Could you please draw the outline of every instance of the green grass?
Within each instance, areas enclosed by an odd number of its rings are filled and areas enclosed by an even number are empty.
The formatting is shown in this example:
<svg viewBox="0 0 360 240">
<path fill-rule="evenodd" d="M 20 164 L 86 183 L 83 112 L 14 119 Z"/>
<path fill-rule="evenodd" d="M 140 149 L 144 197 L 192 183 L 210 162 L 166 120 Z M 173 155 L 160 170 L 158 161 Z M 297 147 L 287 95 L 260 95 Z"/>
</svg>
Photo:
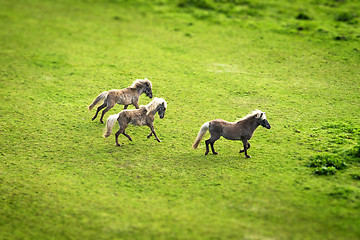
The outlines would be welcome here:
<svg viewBox="0 0 360 240">
<path fill-rule="evenodd" d="M 360 89 L 359 18 L 357 1 L 234 1 L 163 1 L 93 1 L 1 0 L 0 5 L 0 121 L 0 239 L 356 239 L 360 238 L 359 131 Z M 154 96 L 167 99 L 168 108 L 164 119 L 156 118 L 154 124 L 161 143 L 145 138 L 149 131 L 146 127 L 129 127 L 128 132 L 135 141 L 129 142 L 124 136 L 120 137 L 121 148 L 116 147 L 113 135 L 105 140 L 102 136 L 103 126 L 97 121 L 91 122 L 94 111 L 88 112 L 87 107 L 101 91 L 129 86 L 136 78 L 146 78 L 152 81 Z M 190 147 L 202 124 L 217 117 L 233 122 L 256 109 L 265 111 L 272 129 L 259 128 L 251 139 L 250 160 L 239 154 L 241 143 L 222 139 L 214 144 L 219 156 L 204 156 L 204 141 L 197 151 Z M 347 167 L 332 175 L 318 176 L 307 164 L 322 155 L 344 161 Z M 106 116 L 119 112 L 123 106 L 115 106 Z M 151 100 L 141 95 L 140 104 L 146 104 Z"/>
</svg>

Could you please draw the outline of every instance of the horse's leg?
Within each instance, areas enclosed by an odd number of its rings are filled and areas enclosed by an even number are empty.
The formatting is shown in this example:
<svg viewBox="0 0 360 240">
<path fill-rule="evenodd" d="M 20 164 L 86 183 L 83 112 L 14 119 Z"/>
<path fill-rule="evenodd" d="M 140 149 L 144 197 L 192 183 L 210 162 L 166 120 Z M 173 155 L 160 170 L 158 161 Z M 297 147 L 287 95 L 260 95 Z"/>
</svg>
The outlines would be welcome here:
<svg viewBox="0 0 360 240">
<path fill-rule="evenodd" d="M 121 146 L 118 141 L 118 139 L 119 135 L 123 133 L 125 136 L 128 134 L 125 135 L 125 130 L 127 126 L 128 125 L 123 123 L 120 125 L 120 129 L 116 132 L 115 136 L 116 146 Z"/>
<path fill-rule="evenodd" d="M 209 152 L 209 140 L 211 139 L 209 139 L 205 141 L 206 147 L 205 155 L 207 155 Z"/>
<path fill-rule="evenodd" d="M 161 140 L 157 137 L 154 127 L 152 123 L 148 124 L 148 125 L 151 130 L 151 134 L 148 135 L 148 137 L 152 135 L 153 133 L 155 137 L 158 142 L 161 142 Z"/>
<path fill-rule="evenodd" d="M 153 131 L 153 133 L 155 137 L 158 142 L 162 142 L 161 141 L 157 136 L 155 131 Z"/>
<path fill-rule="evenodd" d="M 127 137 L 131 142 L 132 140 L 132 139 L 129 135 L 125 133 L 125 129 L 122 134 Z"/>
<path fill-rule="evenodd" d="M 120 129 L 116 132 L 115 136 L 116 146 L 120 146 L 118 147 L 122 146 L 118 143 L 118 138 L 121 133 L 121 129 Z"/>
<path fill-rule="evenodd" d="M 214 143 L 216 140 L 214 142 L 210 142 L 211 147 L 212 151 L 212 153 L 215 155 L 219 155 L 217 154 L 219 153 L 215 152 L 214 147 Z"/>
<path fill-rule="evenodd" d="M 92 121 L 96 119 L 97 116 L 99 111 L 107 106 L 106 100 L 102 105 L 98 107 L 96 112 L 93 118 L 92 117 Z"/>
<path fill-rule="evenodd" d="M 113 106 L 114 108 L 115 102 L 111 103 L 108 102 L 106 109 L 103 110 L 101 115 L 100 122 L 103 123 L 103 118 L 105 113 L 111 109 Z"/>
<path fill-rule="evenodd" d="M 218 154 L 214 149 L 214 145 L 215 141 L 216 141 L 220 138 L 220 134 L 216 133 L 211 133 L 211 137 L 207 140 L 205 141 L 206 145 L 206 150 L 205 154 L 206 156 L 209 152 L 209 144 L 210 144 L 212 152 L 214 155 L 218 155 Z"/>
<path fill-rule="evenodd" d="M 250 148 L 250 144 L 247 140 L 247 147 L 245 148 L 249 149 Z M 242 153 L 246 150 L 243 149 L 238 152 L 241 153 Z"/>
<path fill-rule="evenodd" d="M 251 158 L 251 156 L 247 154 L 247 149 L 250 148 L 250 145 L 247 140 L 242 140 L 244 148 L 245 155 L 247 158 Z"/>
<path fill-rule="evenodd" d="M 139 106 L 138 102 L 134 102 L 133 104 L 137 110 L 138 108 L 139 110 Z"/>
<path fill-rule="evenodd" d="M 152 130 L 149 135 L 148 134 L 147 138 L 150 138 L 153 134 Z"/>
</svg>

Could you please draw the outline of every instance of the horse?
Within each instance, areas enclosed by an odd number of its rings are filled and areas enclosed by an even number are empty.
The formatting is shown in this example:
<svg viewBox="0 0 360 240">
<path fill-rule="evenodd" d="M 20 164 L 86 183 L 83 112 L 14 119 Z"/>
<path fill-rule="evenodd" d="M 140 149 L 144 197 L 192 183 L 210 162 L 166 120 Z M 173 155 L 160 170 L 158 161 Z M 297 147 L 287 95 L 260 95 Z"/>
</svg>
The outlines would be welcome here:
<svg viewBox="0 0 360 240">
<path fill-rule="evenodd" d="M 152 90 L 152 85 L 150 81 L 147 78 L 143 79 L 136 79 L 131 86 L 124 89 L 105 91 L 99 94 L 94 100 L 88 107 L 90 112 L 100 101 L 104 100 L 104 103 L 100 106 L 98 108 L 95 114 L 91 121 L 95 120 L 100 110 L 106 107 L 106 109 L 102 111 L 100 122 L 103 123 L 103 118 L 104 114 L 117 104 L 124 105 L 124 109 L 127 109 L 128 105 L 134 105 L 136 109 L 139 109 L 139 105 L 138 103 L 140 95 L 144 92 L 150 99 L 153 97 Z"/>
<path fill-rule="evenodd" d="M 167 107 L 167 103 L 164 99 L 155 97 L 148 105 L 142 106 L 138 109 L 130 110 L 122 110 L 119 114 L 115 114 L 108 117 L 103 135 L 104 138 L 109 137 L 111 134 L 116 121 L 118 121 L 120 129 L 116 132 L 115 136 L 116 146 L 122 146 L 118 142 L 118 138 L 120 134 L 122 134 L 127 137 L 132 142 L 132 138 L 124 131 L 130 123 L 131 124 L 137 126 L 143 126 L 145 125 L 149 127 L 151 131 L 147 138 L 150 138 L 153 134 L 158 142 L 162 142 L 161 141 L 156 134 L 153 123 L 154 121 L 155 115 L 157 112 L 161 120 L 165 115 L 165 111 Z"/>
<path fill-rule="evenodd" d="M 206 146 L 206 150 L 205 155 L 209 154 L 209 144 L 210 144 L 212 152 L 215 155 L 219 154 L 214 150 L 214 143 L 222 136 L 229 140 L 241 140 L 243 144 L 244 149 L 240 150 L 239 153 L 244 152 L 246 157 L 248 158 L 252 157 L 246 152 L 250 147 L 249 141 L 253 135 L 254 132 L 260 125 L 268 129 L 272 128 L 266 117 L 265 113 L 259 110 L 256 110 L 242 119 L 236 122 L 228 122 L 224 120 L 220 119 L 214 120 L 207 122 L 202 125 L 198 134 L 192 146 L 195 150 L 197 148 L 201 140 L 209 129 L 211 137 L 205 141 Z"/>
</svg>

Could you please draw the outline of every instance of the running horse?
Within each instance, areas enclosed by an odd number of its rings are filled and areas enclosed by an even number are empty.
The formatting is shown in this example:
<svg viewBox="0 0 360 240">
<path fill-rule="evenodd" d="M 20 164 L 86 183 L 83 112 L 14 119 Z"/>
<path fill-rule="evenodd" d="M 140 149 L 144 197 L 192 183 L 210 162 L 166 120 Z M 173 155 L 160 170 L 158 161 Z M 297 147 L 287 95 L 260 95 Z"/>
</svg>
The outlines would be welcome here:
<svg viewBox="0 0 360 240">
<path fill-rule="evenodd" d="M 120 129 L 116 132 L 115 137 L 116 145 L 121 146 L 118 141 L 119 134 L 122 134 L 127 137 L 131 142 L 132 139 L 125 131 L 129 124 L 137 126 L 145 126 L 145 125 L 149 127 L 151 131 L 147 138 L 150 138 L 153 134 L 158 142 L 162 142 L 161 141 L 156 134 L 153 123 L 155 118 L 155 114 L 158 113 L 160 118 L 164 118 L 166 107 L 167 109 L 167 103 L 164 99 L 155 97 L 148 105 L 142 106 L 138 109 L 130 110 L 124 110 L 117 114 L 111 115 L 107 120 L 105 130 L 103 136 L 105 138 L 110 136 L 113 128 L 117 120 L 119 124 Z"/>
<path fill-rule="evenodd" d="M 127 109 L 128 105 L 134 105 L 139 110 L 139 105 L 138 103 L 140 95 L 144 92 L 150 99 L 153 97 L 152 90 L 152 85 L 150 81 L 146 78 L 144 79 L 139 79 L 133 82 L 131 86 L 124 89 L 105 91 L 99 94 L 94 100 L 88 107 L 89 111 L 90 111 L 100 102 L 104 100 L 104 103 L 98 107 L 94 117 L 91 120 L 95 120 L 97 116 L 99 111 L 104 108 L 101 115 L 100 122 L 103 123 L 103 118 L 105 113 L 115 106 L 116 102 L 118 104 L 124 105 L 124 109 Z"/>
<path fill-rule="evenodd" d="M 206 146 L 206 150 L 205 155 L 209 154 L 209 144 L 211 147 L 212 153 L 216 155 L 218 154 L 214 149 L 214 143 L 222 136 L 229 140 L 241 140 L 244 148 L 239 153 L 245 152 L 245 156 L 250 159 L 250 155 L 248 155 L 247 151 L 250 147 L 249 141 L 253 135 L 258 126 L 262 126 L 268 129 L 272 128 L 265 115 L 265 113 L 259 110 L 257 110 L 237 122 L 228 122 L 224 120 L 220 119 L 214 120 L 207 122 L 202 125 L 198 134 L 194 142 L 193 147 L 195 149 L 197 148 L 202 138 L 203 138 L 207 131 L 209 131 L 211 135 L 209 139 L 205 141 Z"/>
</svg>

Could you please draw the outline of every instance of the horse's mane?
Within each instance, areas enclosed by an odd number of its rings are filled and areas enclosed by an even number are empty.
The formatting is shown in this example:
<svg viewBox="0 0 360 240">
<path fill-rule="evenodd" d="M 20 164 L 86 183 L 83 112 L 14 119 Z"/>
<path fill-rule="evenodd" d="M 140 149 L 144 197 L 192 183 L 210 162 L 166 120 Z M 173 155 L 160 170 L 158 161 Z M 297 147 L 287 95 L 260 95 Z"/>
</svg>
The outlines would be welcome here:
<svg viewBox="0 0 360 240">
<path fill-rule="evenodd" d="M 254 111 L 246 116 L 239 120 L 238 121 L 238 122 L 241 121 L 248 119 L 252 117 L 260 118 L 259 117 L 261 116 L 262 119 L 265 119 L 266 118 L 265 113 L 260 110 L 254 110 Z M 263 113 L 262 115 L 260 114 Z"/>
<path fill-rule="evenodd" d="M 151 89 L 152 87 L 152 85 L 150 81 L 146 78 L 144 79 L 138 79 L 132 83 L 133 84 L 129 87 L 135 89 L 139 87 L 141 87 L 145 84 L 147 83 L 150 87 Z"/>
<path fill-rule="evenodd" d="M 147 108 L 147 113 L 149 113 L 155 110 L 156 110 L 156 109 L 160 104 L 164 103 L 164 107 L 167 108 L 167 103 L 163 98 L 159 98 L 155 97 L 149 104 L 145 105 L 146 110 Z"/>
</svg>

